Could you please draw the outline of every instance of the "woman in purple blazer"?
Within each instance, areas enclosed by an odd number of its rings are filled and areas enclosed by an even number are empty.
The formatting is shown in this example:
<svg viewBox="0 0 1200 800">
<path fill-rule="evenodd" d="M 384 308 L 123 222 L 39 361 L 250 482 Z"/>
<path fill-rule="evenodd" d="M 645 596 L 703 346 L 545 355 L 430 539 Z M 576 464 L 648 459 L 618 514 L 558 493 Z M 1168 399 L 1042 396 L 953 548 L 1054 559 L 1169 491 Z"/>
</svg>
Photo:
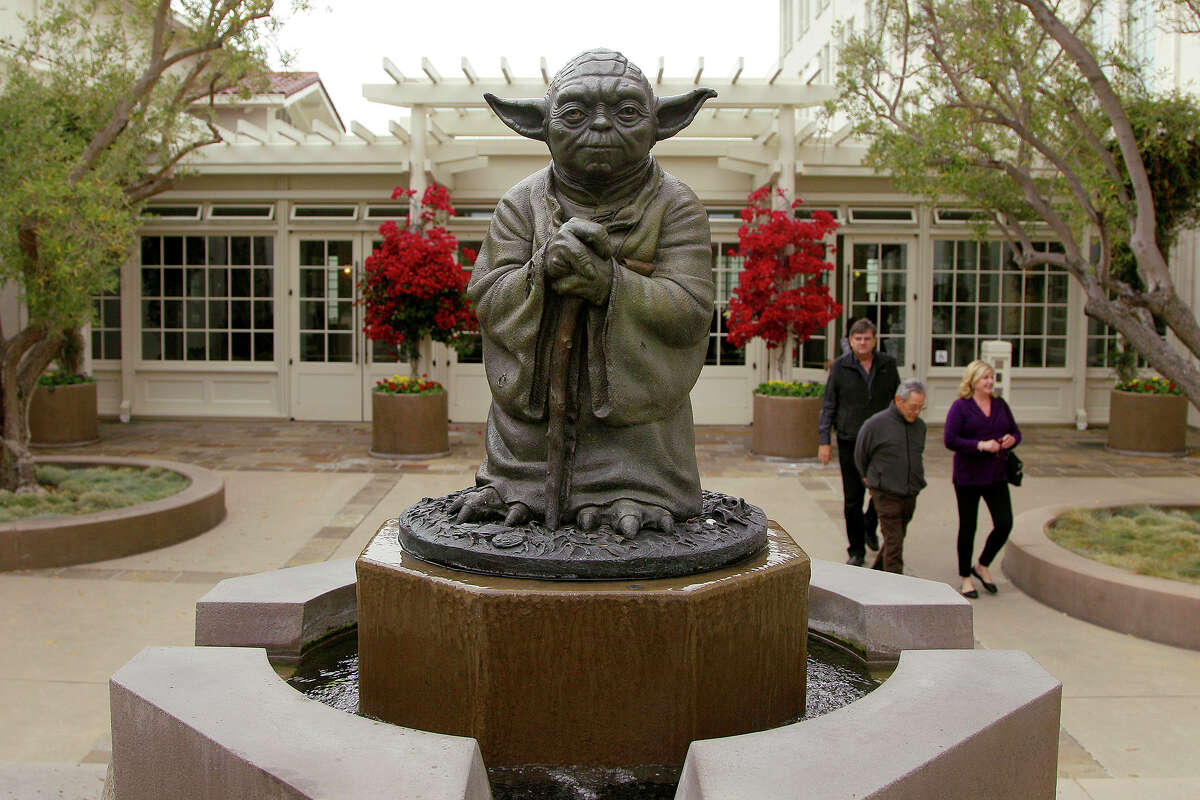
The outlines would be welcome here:
<svg viewBox="0 0 1200 800">
<path fill-rule="evenodd" d="M 968 365 L 959 388 L 958 398 L 948 411 L 944 431 L 944 445 L 954 452 L 953 476 L 959 519 L 957 550 L 962 595 L 971 598 L 979 597 L 971 577 L 976 576 L 989 593 L 998 591 L 988 568 L 1009 536 L 1013 523 L 1013 513 L 1005 469 L 1006 451 L 1021 442 L 1021 434 L 1010 408 L 1004 400 L 993 396 L 995 373 L 990 364 L 977 360 Z M 993 525 L 976 565 L 971 565 L 980 498 L 986 503 Z"/>
</svg>

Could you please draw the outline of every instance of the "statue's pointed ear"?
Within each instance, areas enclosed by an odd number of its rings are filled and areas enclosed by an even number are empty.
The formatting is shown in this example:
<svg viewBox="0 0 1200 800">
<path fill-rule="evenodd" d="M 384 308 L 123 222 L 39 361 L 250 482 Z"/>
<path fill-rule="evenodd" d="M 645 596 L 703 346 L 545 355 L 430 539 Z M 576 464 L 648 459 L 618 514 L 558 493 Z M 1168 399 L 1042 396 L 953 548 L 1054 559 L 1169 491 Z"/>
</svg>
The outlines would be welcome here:
<svg viewBox="0 0 1200 800">
<path fill-rule="evenodd" d="M 656 109 L 658 131 L 657 140 L 664 140 L 678 133 L 690 124 L 706 100 L 717 96 L 717 92 L 707 88 L 697 88 L 686 93 L 658 99 Z"/>
<path fill-rule="evenodd" d="M 546 140 L 545 126 L 547 114 L 547 102 L 543 99 L 525 99 L 507 100 L 499 98 L 490 93 L 484 93 L 484 99 L 505 124 L 520 135 L 542 141 Z"/>
</svg>

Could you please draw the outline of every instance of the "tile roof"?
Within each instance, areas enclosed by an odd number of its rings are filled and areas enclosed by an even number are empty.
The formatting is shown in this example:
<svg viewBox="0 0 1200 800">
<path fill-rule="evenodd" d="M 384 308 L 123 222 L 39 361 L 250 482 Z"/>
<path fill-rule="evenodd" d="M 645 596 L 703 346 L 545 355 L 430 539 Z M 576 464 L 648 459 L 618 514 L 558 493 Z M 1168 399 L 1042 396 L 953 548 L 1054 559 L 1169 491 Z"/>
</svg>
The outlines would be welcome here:
<svg viewBox="0 0 1200 800">
<path fill-rule="evenodd" d="M 318 72 L 271 72 L 267 73 L 268 85 L 264 93 L 269 94 L 281 94 L 287 97 L 321 81 Z M 219 93 L 224 94 L 232 94 L 239 90 L 235 87 L 231 87 Z"/>
</svg>

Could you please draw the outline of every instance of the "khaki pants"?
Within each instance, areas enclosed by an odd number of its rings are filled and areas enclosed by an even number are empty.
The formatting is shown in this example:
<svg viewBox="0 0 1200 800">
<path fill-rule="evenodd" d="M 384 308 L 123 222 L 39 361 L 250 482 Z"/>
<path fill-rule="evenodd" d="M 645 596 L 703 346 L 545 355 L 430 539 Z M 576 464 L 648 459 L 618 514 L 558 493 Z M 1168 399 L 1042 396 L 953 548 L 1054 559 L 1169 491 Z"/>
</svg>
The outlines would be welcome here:
<svg viewBox="0 0 1200 800">
<path fill-rule="evenodd" d="M 916 503 L 916 496 L 898 496 L 872 489 L 871 494 L 879 520 L 881 546 L 872 568 L 900 574 L 903 574 L 903 544 L 908 524 L 914 515 Z"/>
</svg>

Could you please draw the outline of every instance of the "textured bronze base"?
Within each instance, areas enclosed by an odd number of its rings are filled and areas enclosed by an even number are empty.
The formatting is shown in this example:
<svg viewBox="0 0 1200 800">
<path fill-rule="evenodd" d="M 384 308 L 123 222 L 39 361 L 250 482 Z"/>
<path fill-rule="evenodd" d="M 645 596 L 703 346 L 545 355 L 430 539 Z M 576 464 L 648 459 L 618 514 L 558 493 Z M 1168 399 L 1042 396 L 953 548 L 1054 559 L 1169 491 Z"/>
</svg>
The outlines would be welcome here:
<svg viewBox="0 0 1200 800">
<path fill-rule="evenodd" d="M 761 509 L 733 496 L 705 491 L 700 515 L 677 523 L 671 534 L 645 528 L 629 540 L 605 524 L 587 532 L 568 524 L 553 531 L 537 521 L 517 526 L 489 523 L 457 523 L 449 508 L 462 491 L 435 498 L 424 498 L 400 514 L 396 533 L 405 551 L 434 564 L 474 572 L 510 577 L 556 580 L 620 580 L 675 577 L 713 570 L 744 560 L 767 545 L 767 518 Z"/>
<path fill-rule="evenodd" d="M 396 540 L 394 520 L 387 522 L 357 561 L 361 712 L 407 727 L 477 738 L 488 765 L 557 764 L 616 766 L 683 763 L 690 741 L 766 729 L 802 715 L 805 707 L 808 557 L 782 530 L 771 530 L 768 548 L 736 566 L 684 578 L 580 583 L 488 577 L 430 565 L 404 552 Z"/>
</svg>

